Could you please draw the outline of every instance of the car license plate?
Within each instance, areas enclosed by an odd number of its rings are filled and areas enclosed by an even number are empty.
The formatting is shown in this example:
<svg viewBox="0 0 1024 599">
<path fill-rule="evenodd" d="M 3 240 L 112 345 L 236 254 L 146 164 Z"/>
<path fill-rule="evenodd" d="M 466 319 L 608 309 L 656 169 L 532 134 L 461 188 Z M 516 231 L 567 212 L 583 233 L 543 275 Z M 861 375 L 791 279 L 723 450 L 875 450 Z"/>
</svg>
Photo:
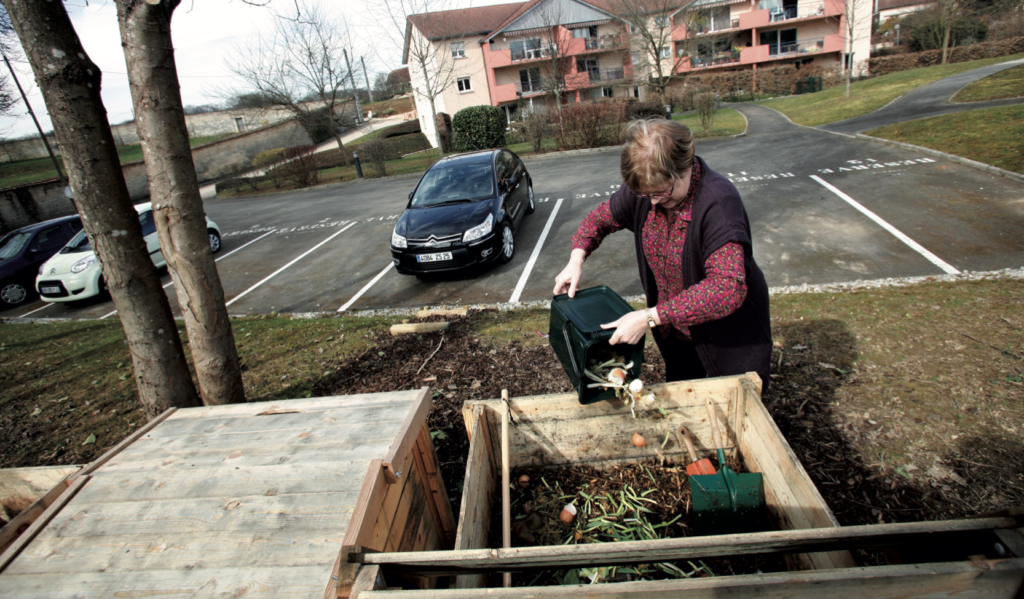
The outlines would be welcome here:
<svg viewBox="0 0 1024 599">
<path fill-rule="evenodd" d="M 41 289 L 42 293 L 46 293 L 53 294 L 60 293 L 60 288 L 58 287 L 44 286 L 46 287 L 41 287 Z"/>
<path fill-rule="evenodd" d="M 421 263 L 430 262 L 444 261 L 453 259 L 452 252 L 443 252 L 441 253 L 427 254 L 417 255 L 417 261 Z"/>
</svg>

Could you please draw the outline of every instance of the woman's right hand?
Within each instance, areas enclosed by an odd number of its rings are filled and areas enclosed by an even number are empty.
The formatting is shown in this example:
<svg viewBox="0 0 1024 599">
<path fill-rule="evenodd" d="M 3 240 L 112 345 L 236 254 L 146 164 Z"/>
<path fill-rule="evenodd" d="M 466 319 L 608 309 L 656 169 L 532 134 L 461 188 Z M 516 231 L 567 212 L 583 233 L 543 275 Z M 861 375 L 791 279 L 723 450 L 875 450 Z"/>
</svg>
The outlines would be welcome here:
<svg viewBox="0 0 1024 599">
<path fill-rule="evenodd" d="M 570 298 L 574 297 L 582 274 L 582 265 L 586 256 L 586 252 L 581 249 L 573 249 L 568 265 L 556 276 L 555 285 L 553 293 L 556 295 L 567 292 Z"/>
</svg>

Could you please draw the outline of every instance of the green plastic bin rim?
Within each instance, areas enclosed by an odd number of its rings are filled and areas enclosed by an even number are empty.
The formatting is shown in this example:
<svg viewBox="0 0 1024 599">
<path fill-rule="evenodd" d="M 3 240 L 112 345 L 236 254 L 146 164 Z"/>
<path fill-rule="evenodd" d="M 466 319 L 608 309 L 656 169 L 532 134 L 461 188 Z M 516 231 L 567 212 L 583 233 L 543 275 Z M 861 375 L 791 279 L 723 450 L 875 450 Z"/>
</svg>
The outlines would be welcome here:
<svg viewBox="0 0 1024 599">
<path fill-rule="evenodd" d="M 577 328 L 582 332 L 590 334 L 606 331 L 600 326 L 614 321 L 634 310 L 631 306 L 613 290 L 606 286 L 597 286 L 585 289 L 578 290 L 573 298 L 569 298 L 568 294 L 562 294 L 555 296 L 552 300 L 552 309 L 557 308 Z"/>
</svg>

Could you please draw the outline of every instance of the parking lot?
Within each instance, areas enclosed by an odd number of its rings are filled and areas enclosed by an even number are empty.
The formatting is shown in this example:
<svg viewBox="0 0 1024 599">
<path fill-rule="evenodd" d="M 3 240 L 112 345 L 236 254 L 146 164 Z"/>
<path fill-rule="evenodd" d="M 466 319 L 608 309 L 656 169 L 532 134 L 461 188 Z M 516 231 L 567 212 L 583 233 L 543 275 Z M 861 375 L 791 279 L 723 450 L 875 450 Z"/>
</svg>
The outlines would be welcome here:
<svg viewBox="0 0 1024 599">
<path fill-rule="evenodd" d="M 1024 267 L 1024 185 L 926 154 L 795 126 L 777 112 L 760 106 L 740 105 L 749 122 L 748 136 L 697 143 L 697 153 L 714 169 L 730 177 L 741 193 L 752 225 L 755 256 L 771 286 L 826 283 Z M 611 150 L 525 160 L 534 183 L 537 206 L 516 235 L 516 257 L 507 265 L 426 281 L 396 273 L 391 267 L 389 235 L 419 175 L 285 194 L 206 201 L 207 215 L 223 229 L 223 249 L 216 257 L 231 314 L 333 312 L 448 304 L 487 304 L 550 299 L 554 278 L 568 259 L 571 237 L 582 218 L 619 187 L 619 151 Z M 631 234 L 624 232 L 609 237 L 584 267 L 583 286 L 608 285 L 624 296 L 641 294 Z M 114 308 L 109 300 L 53 305 L 38 301 L 3 314 L 36 318 L 109 318 Z M 173 308 L 178 311 L 169 276 L 163 275 Z"/>
</svg>

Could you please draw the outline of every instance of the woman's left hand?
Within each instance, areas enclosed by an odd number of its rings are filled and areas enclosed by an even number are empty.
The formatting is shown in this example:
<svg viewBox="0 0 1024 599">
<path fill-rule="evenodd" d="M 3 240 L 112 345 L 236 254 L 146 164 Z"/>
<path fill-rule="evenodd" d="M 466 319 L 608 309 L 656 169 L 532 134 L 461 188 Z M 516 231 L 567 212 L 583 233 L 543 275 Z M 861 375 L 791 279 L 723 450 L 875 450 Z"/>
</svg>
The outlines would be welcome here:
<svg viewBox="0 0 1024 599">
<path fill-rule="evenodd" d="M 635 344 L 644 338 L 649 328 L 646 316 L 643 310 L 630 312 L 612 323 L 600 325 L 604 329 L 608 329 L 615 328 L 616 330 L 609 342 L 612 346 L 619 343 Z"/>
</svg>

